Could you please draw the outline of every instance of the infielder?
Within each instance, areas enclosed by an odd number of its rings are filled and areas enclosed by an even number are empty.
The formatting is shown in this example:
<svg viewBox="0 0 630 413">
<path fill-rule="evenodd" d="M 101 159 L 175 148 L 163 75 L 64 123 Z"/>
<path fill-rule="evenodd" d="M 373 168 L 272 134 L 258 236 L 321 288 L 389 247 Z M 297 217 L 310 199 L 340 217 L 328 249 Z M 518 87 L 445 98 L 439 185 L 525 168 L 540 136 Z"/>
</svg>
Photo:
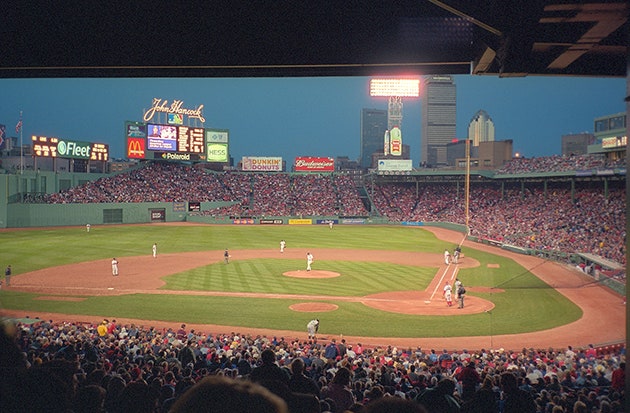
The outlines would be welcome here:
<svg viewBox="0 0 630 413">
<path fill-rule="evenodd" d="M 119 275 L 118 268 L 118 261 L 115 259 L 117 258 L 113 258 L 111 262 L 112 270 L 112 272 L 113 276 L 117 276 Z"/>
<path fill-rule="evenodd" d="M 312 319 L 307 325 L 308 338 L 310 339 L 314 339 L 316 338 L 316 334 L 318 331 L 319 323 L 319 319 Z"/>
<path fill-rule="evenodd" d="M 307 252 L 307 271 L 311 271 L 311 266 L 314 260 L 313 255 L 309 252 Z"/>
<path fill-rule="evenodd" d="M 446 265 L 449 265 L 450 263 L 450 254 L 447 248 L 444 252 L 444 260 Z"/>
<path fill-rule="evenodd" d="M 280 243 L 280 252 L 283 253 L 285 248 L 286 244 L 285 240 L 281 240 Z"/>
<path fill-rule="evenodd" d="M 157 245 L 155 242 L 152 247 L 152 252 L 153 258 L 156 258 L 157 256 Z"/>
</svg>

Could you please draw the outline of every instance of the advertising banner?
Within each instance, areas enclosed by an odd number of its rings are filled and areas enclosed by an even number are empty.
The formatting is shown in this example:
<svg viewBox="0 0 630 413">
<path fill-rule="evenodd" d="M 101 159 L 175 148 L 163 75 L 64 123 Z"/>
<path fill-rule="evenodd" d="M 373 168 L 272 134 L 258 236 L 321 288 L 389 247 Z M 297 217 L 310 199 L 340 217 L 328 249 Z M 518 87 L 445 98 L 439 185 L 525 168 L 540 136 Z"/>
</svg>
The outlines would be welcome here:
<svg viewBox="0 0 630 413">
<path fill-rule="evenodd" d="M 312 224 L 312 220 L 310 219 L 289 219 L 288 222 L 289 225 L 310 225 Z"/>
<path fill-rule="evenodd" d="M 233 220 L 233 224 L 238 225 L 251 225 L 255 223 L 254 219 L 247 218 L 243 218 L 241 219 L 235 219 Z"/>
<path fill-rule="evenodd" d="M 402 134 L 401 130 L 397 127 L 393 127 L 390 132 L 390 154 L 396 156 L 402 156 Z"/>
<path fill-rule="evenodd" d="M 207 143 L 207 161 L 210 162 L 224 162 L 224 163 L 229 161 L 228 152 L 228 144 L 224 143 Z"/>
<path fill-rule="evenodd" d="M 294 167 L 294 171 L 311 172 L 334 172 L 334 159 L 329 157 L 296 157 Z"/>
<path fill-rule="evenodd" d="M 144 138 L 137 138 L 127 137 L 127 158 L 132 159 L 145 159 L 146 153 L 146 142 Z"/>
<path fill-rule="evenodd" d="M 282 172 L 282 157 L 256 157 L 244 156 L 242 159 L 242 171 L 273 171 Z"/>
<path fill-rule="evenodd" d="M 382 159 L 378 161 L 378 171 L 412 171 L 412 160 L 396 159 Z"/>
<path fill-rule="evenodd" d="M 229 136 L 227 131 L 211 130 L 207 129 L 206 132 L 206 143 L 228 143 Z"/>
<path fill-rule="evenodd" d="M 259 222 L 259 224 L 273 225 L 281 225 L 283 224 L 283 220 L 281 219 L 260 219 Z"/>
</svg>

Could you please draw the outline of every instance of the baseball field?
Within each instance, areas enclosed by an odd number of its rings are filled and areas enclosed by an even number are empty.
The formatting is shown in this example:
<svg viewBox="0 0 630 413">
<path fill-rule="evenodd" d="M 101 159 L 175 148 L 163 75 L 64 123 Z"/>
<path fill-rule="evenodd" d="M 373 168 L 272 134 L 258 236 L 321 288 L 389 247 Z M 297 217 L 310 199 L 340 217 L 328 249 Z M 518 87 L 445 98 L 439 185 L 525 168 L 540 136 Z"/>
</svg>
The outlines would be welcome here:
<svg viewBox="0 0 630 413">
<path fill-rule="evenodd" d="M 305 338 L 308 320 L 320 318 L 320 338 L 341 337 L 367 344 L 455 348 L 490 348 L 555 347 L 625 343 L 625 306 L 623 298 L 567 265 L 546 261 L 536 257 L 516 254 L 491 246 L 463 240 L 463 234 L 435 227 L 365 226 L 268 225 L 206 225 L 179 223 L 115 226 L 67 227 L 1 231 L 0 236 L 1 264 L 13 266 L 10 286 L 2 285 L 0 304 L 4 316 L 18 318 L 31 317 L 96 323 L 105 318 L 147 326 L 176 327 L 182 322 L 201 331 L 278 335 Z M 447 306 L 442 296 L 443 284 L 459 278 L 467 289 L 464 309 Z M 443 251 L 452 250 L 462 242 L 462 256 L 458 264 L 444 264 Z M 306 271 L 306 252 L 314 254 L 313 271 Z M 112 276 L 111 262 L 114 257 L 119 261 L 119 276 Z M 224 249 L 230 251 L 230 263 L 223 262 Z M 157 243 L 158 257 L 152 257 L 152 244 Z M 282 254 L 279 245 L 283 238 L 287 244 Z"/>
</svg>

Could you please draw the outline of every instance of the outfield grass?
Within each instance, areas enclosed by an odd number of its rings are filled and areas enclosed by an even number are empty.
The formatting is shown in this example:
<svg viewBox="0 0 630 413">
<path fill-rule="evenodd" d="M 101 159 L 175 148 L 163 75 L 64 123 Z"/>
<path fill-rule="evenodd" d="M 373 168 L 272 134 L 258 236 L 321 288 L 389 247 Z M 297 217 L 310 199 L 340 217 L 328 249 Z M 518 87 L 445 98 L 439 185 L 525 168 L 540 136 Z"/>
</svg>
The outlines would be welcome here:
<svg viewBox="0 0 630 413">
<path fill-rule="evenodd" d="M 339 305 L 338 311 L 317 313 L 298 313 L 287 308 L 301 300 L 140 294 L 122 296 L 90 297 L 81 302 L 36 300 L 37 294 L 0 290 L 0 307 L 10 309 L 115 317 L 304 331 L 307 320 L 316 315 L 322 322 L 321 333 L 389 337 L 426 337 L 479 336 L 530 332 L 551 328 L 577 320 L 582 315 L 579 308 L 514 261 L 498 255 L 467 249 L 464 254 L 481 262 L 480 267 L 460 269 L 458 276 L 469 286 L 496 287 L 500 293 L 468 293 L 494 302 L 493 312 L 452 317 L 392 314 L 367 307 L 359 303 L 334 301 L 333 296 L 359 296 L 389 291 L 424 290 L 435 274 L 437 269 L 385 263 L 317 260 L 317 268 L 339 272 L 341 277 L 325 279 L 305 279 L 278 277 L 281 273 L 303 266 L 303 261 L 274 259 L 236 260 L 229 265 L 213 264 L 165 277 L 165 290 L 198 290 L 327 295 L 332 298 L 319 300 Z M 212 250 L 266 249 L 278 247 L 279 239 L 285 239 L 291 248 L 327 248 L 440 252 L 454 245 L 435 238 L 433 234 L 419 228 L 384 226 L 336 226 L 333 232 L 323 226 L 179 226 L 145 225 L 141 226 L 94 226 L 88 235 L 84 227 L 1 232 L 2 265 L 12 264 L 14 275 L 56 265 L 115 257 L 147 255 L 153 242 L 157 242 L 161 253 Z M 499 264 L 497 268 L 489 268 L 487 264 Z"/>
</svg>

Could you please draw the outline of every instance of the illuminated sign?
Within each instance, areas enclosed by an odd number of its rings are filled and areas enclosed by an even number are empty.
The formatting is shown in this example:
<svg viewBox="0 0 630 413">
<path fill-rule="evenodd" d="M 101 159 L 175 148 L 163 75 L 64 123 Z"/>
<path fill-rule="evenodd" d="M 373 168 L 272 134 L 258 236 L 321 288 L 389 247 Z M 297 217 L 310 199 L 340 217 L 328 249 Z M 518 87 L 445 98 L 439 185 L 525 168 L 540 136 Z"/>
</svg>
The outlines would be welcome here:
<svg viewBox="0 0 630 413">
<path fill-rule="evenodd" d="M 169 113 L 167 116 L 167 122 L 168 124 L 181 125 L 183 124 L 183 114 Z"/>
<path fill-rule="evenodd" d="M 228 139 L 229 139 L 227 131 L 207 130 L 206 131 L 206 142 L 209 143 L 228 143 Z"/>
<path fill-rule="evenodd" d="M 187 116 L 191 118 L 197 119 L 203 123 L 205 123 L 205 119 L 202 112 L 204 105 L 199 105 L 196 109 L 184 108 L 182 100 L 174 100 L 169 104 L 169 100 L 158 98 L 154 98 L 152 102 L 152 107 L 145 111 L 143 118 L 145 122 L 151 121 L 156 113 L 163 113 L 177 115 Z"/>
<path fill-rule="evenodd" d="M 107 161 L 109 153 L 109 146 L 105 144 L 99 143 L 93 143 L 91 147 L 91 151 L 90 160 L 101 161 Z"/>
<path fill-rule="evenodd" d="M 192 128 L 184 126 L 179 126 L 177 129 L 177 152 L 204 153 L 204 128 Z"/>
<path fill-rule="evenodd" d="M 397 127 L 393 127 L 390 132 L 390 154 L 396 156 L 402 156 L 402 135 L 401 130 Z"/>
<path fill-rule="evenodd" d="M 57 151 L 58 157 L 66 158 L 85 159 L 90 159 L 90 154 L 91 144 L 87 142 L 79 142 L 71 141 L 59 140 L 57 147 Z"/>
<path fill-rule="evenodd" d="M 126 122 L 126 136 L 129 138 L 133 137 L 136 138 L 145 138 L 146 136 L 146 125 L 142 124 L 138 124 L 133 122 Z"/>
<path fill-rule="evenodd" d="M 420 79 L 407 79 L 387 78 L 377 79 L 370 79 L 370 96 L 375 97 L 420 97 Z"/>
<path fill-rule="evenodd" d="M 166 125 L 147 124 L 147 150 L 166 151 L 176 151 L 177 143 L 177 127 Z"/>
<path fill-rule="evenodd" d="M 244 156 L 241 163 L 243 171 L 275 171 L 279 172 L 282 171 L 282 157 L 246 157 Z"/>
<path fill-rule="evenodd" d="M 625 136 L 620 136 L 605 138 L 602 139 L 602 147 L 603 149 L 614 148 L 625 147 L 627 144 L 627 136 L 623 135 Z"/>
<path fill-rule="evenodd" d="M 334 172 L 334 159 L 325 157 L 296 157 L 294 167 L 294 171 L 317 172 Z"/>
<path fill-rule="evenodd" d="M 146 150 L 145 147 L 145 139 L 139 138 L 133 138 L 129 137 L 127 140 L 127 157 L 131 159 L 145 159 Z"/>
<path fill-rule="evenodd" d="M 228 162 L 228 145 L 223 143 L 207 143 L 207 162 Z"/>
<path fill-rule="evenodd" d="M 55 137 L 36 136 L 32 136 L 32 150 L 33 156 L 38 157 L 66 158 L 77 159 L 82 159 L 100 161 L 107 161 L 109 158 L 109 146 L 101 143 L 93 143 L 78 141 L 63 140 Z"/>
<path fill-rule="evenodd" d="M 34 156 L 41 157 L 57 157 L 57 150 L 58 138 L 52 137 L 36 136 L 32 136 L 32 151 Z"/>
<path fill-rule="evenodd" d="M 410 171 L 413 169 L 412 164 L 412 160 L 394 159 L 382 159 L 377 162 L 378 171 Z"/>
<path fill-rule="evenodd" d="M 196 154 L 175 152 L 152 152 L 153 159 L 158 159 L 170 161 L 199 161 L 203 159 L 200 156 Z"/>
</svg>

